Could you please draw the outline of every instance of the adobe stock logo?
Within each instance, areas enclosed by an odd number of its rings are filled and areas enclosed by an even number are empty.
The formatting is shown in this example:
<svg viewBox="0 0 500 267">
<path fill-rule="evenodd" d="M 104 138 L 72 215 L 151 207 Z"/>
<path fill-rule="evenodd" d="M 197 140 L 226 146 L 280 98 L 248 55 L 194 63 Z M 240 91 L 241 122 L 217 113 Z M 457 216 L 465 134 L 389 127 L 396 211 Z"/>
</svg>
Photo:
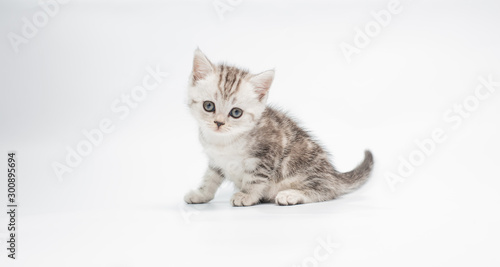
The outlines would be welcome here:
<svg viewBox="0 0 500 267">
<path fill-rule="evenodd" d="M 313 251 L 312 256 L 306 257 L 302 260 L 300 265 L 293 265 L 293 267 L 318 267 L 320 263 L 325 261 L 333 254 L 334 250 L 339 248 L 340 244 L 333 241 L 331 234 L 327 234 L 326 238 L 319 238 L 321 237 L 316 238 L 317 245 Z"/>
<path fill-rule="evenodd" d="M 214 9 L 218 16 L 221 21 L 225 21 L 225 14 L 229 12 L 234 12 L 235 8 L 242 4 L 243 0 L 216 0 L 212 3 L 214 8 Z"/>
<path fill-rule="evenodd" d="M 52 168 L 59 181 L 62 181 L 65 174 L 73 172 L 83 161 L 83 159 L 91 154 L 93 150 L 101 145 L 106 135 L 112 133 L 115 129 L 115 124 L 113 119 L 107 117 L 100 120 L 97 128 L 82 131 L 84 138 L 77 143 L 75 147 L 66 146 L 67 152 L 63 163 L 56 161 L 52 162 Z M 125 120 L 129 115 L 132 110 L 137 108 L 141 102 L 145 100 L 150 92 L 157 88 L 169 74 L 160 70 L 159 66 L 153 69 L 151 66 L 146 66 L 147 75 L 144 76 L 141 85 L 134 86 L 128 94 L 122 94 L 120 98 L 115 99 L 111 104 L 111 111 L 121 120 Z"/>
<path fill-rule="evenodd" d="M 33 15 L 31 19 L 28 19 L 26 16 L 22 18 L 22 24 L 21 29 L 19 34 L 12 32 L 7 33 L 7 39 L 8 39 L 15 53 L 19 53 L 19 48 L 21 44 L 27 44 L 29 40 L 33 38 L 38 34 L 41 29 L 47 26 L 51 18 L 55 17 L 59 13 L 61 5 L 67 4 L 70 1 L 66 0 L 49 0 L 45 1 L 39 1 L 39 8 Z"/>
<path fill-rule="evenodd" d="M 372 20 L 365 24 L 363 30 L 358 27 L 355 28 L 355 34 L 352 45 L 343 41 L 339 46 L 343 54 L 346 59 L 347 63 L 351 63 L 352 59 L 351 57 L 356 54 L 360 54 L 362 49 L 366 48 L 372 41 L 372 39 L 376 37 L 381 34 L 382 30 L 388 26 L 391 22 L 394 15 L 400 14 L 403 8 L 398 0 L 392 0 L 387 4 L 387 8 L 377 12 L 373 11 L 371 12 Z"/>
<path fill-rule="evenodd" d="M 444 127 L 437 127 L 430 132 L 429 137 L 420 140 L 418 139 L 414 141 L 416 148 L 409 153 L 407 157 L 399 156 L 399 165 L 396 172 L 386 172 L 385 177 L 386 181 L 390 189 L 394 192 L 397 186 L 402 183 L 413 174 L 416 168 L 423 165 L 429 157 L 433 155 L 437 149 L 438 145 L 443 143 L 448 140 L 448 135 Z M 444 122 L 450 125 L 451 130 L 455 131 L 459 129 L 465 119 L 470 118 L 472 114 L 481 106 L 481 102 L 490 98 L 500 85 L 500 82 L 493 81 L 491 74 L 486 78 L 482 77 L 478 77 L 479 83 L 470 94 L 463 99 L 460 103 L 456 103 L 450 108 L 445 111 L 442 117 Z"/>
</svg>

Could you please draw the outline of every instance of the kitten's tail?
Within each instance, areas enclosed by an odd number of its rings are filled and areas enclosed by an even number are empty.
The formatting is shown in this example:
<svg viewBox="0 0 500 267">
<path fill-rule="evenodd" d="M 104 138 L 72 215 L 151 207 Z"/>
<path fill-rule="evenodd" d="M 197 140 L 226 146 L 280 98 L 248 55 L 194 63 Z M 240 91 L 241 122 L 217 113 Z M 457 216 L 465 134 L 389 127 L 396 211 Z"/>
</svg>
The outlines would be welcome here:
<svg viewBox="0 0 500 267">
<path fill-rule="evenodd" d="M 355 169 L 349 172 L 339 174 L 341 179 L 344 183 L 344 190 L 343 194 L 351 192 L 356 189 L 360 187 L 367 181 L 370 174 L 372 170 L 374 162 L 372 153 L 368 150 L 365 150 L 365 157 L 362 163 L 358 165 Z"/>
</svg>

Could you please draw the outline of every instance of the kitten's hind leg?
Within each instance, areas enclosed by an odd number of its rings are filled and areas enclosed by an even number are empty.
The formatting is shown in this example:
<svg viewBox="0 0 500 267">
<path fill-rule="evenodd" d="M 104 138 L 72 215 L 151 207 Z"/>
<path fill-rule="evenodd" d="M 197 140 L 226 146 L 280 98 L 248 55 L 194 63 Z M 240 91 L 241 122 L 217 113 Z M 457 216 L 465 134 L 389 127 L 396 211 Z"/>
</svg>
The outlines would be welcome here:
<svg viewBox="0 0 500 267">
<path fill-rule="evenodd" d="M 275 203 L 279 205 L 290 205 L 303 204 L 307 203 L 316 202 L 309 197 L 303 191 L 294 189 L 289 189 L 278 192 L 275 199 Z"/>
</svg>

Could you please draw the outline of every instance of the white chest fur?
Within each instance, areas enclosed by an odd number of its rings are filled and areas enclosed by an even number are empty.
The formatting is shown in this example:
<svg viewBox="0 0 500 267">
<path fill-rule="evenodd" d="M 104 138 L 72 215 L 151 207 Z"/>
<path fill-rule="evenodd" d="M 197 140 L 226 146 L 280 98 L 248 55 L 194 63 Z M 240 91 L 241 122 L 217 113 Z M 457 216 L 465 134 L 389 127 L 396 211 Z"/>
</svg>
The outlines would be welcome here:
<svg viewBox="0 0 500 267">
<path fill-rule="evenodd" d="M 238 188 L 241 188 L 242 180 L 245 175 L 245 169 L 251 167 L 247 149 L 247 142 L 243 139 L 241 140 L 237 140 L 228 144 L 221 144 L 206 142 L 202 142 L 206 154 L 207 154 L 212 165 L 221 169 L 227 179 L 235 183 Z"/>
</svg>

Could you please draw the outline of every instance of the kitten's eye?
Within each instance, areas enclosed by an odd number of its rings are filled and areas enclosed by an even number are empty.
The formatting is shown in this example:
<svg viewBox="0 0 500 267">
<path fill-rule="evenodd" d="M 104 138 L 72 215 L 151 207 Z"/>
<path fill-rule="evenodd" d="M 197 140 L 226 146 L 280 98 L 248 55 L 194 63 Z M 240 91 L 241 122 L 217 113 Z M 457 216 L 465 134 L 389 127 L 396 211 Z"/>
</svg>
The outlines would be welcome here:
<svg viewBox="0 0 500 267">
<path fill-rule="evenodd" d="M 215 104 L 213 102 L 209 101 L 204 101 L 203 106 L 204 110 L 208 112 L 214 112 L 215 110 Z"/>
<path fill-rule="evenodd" d="M 230 111 L 229 115 L 233 117 L 234 118 L 238 118 L 242 116 L 243 112 L 240 108 L 234 108 Z"/>
</svg>

